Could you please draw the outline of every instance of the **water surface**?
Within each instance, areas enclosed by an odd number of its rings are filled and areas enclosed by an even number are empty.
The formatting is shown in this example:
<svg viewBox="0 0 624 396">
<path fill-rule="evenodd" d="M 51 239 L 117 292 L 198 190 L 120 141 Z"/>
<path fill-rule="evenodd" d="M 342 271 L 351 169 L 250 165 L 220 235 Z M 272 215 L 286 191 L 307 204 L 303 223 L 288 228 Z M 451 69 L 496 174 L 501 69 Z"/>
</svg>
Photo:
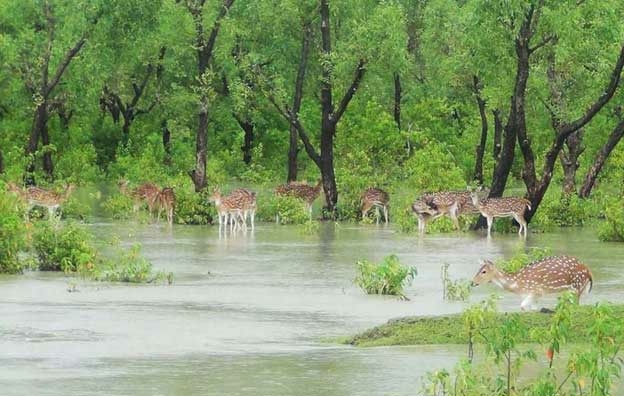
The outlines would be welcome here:
<svg viewBox="0 0 624 396">
<path fill-rule="evenodd" d="M 467 304 L 443 302 L 440 269 L 447 262 L 452 278 L 471 278 L 482 260 L 509 257 L 527 246 L 550 247 L 555 254 L 572 254 L 586 261 L 594 273 L 594 290 L 581 301 L 587 305 L 601 300 L 620 301 L 624 287 L 622 270 L 624 255 L 621 245 L 598 242 L 593 230 L 573 229 L 551 234 L 530 234 L 526 240 L 515 235 L 494 234 L 490 239 L 479 233 L 457 233 L 419 237 L 395 232 L 392 227 L 323 224 L 317 235 L 304 235 L 295 227 L 259 224 L 254 233 L 220 236 L 216 227 L 174 226 L 172 230 L 162 226 L 103 222 L 87 226 L 103 241 L 117 235 L 126 246 L 140 242 L 144 254 L 157 269 L 175 273 L 174 285 L 131 285 L 89 282 L 59 274 L 34 272 L 21 276 L 0 277 L 0 351 L 0 384 L 4 395 L 193 395 L 414 395 L 419 388 L 423 374 L 436 368 L 451 367 L 466 353 L 464 346 L 434 346 L 362 349 L 325 342 L 328 338 L 353 334 L 393 318 L 412 315 L 437 315 L 461 311 Z M 390 297 L 366 296 L 353 283 L 357 259 L 379 260 L 389 254 L 397 254 L 403 264 L 417 266 L 418 276 L 406 292 L 409 302 Z M 501 309 L 519 310 L 520 297 L 502 293 Z M 476 302 L 499 290 L 490 285 L 475 289 L 470 302 Z M 539 300 L 542 305 L 554 305 L 555 299 Z M 67 292 L 73 282 L 79 291 Z"/>
</svg>

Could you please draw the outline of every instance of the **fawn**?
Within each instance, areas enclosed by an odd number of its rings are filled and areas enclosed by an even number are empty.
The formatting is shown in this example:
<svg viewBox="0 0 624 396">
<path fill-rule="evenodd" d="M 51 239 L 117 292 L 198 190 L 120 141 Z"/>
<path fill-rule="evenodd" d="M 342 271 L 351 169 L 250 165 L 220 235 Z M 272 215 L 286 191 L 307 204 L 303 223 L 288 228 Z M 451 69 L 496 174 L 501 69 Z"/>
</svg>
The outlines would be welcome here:
<svg viewBox="0 0 624 396">
<path fill-rule="evenodd" d="M 364 219 L 371 208 L 375 207 L 376 217 L 376 224 L 379 224 L 380 213 L 379 212 L 379 208 L 381 208 L 383 212 L 385 223 L 388 224 L 388 212 L 389 194 L 385 191 L 379 188 L 369 188 L 363 192 L 361 196 L 361 205 L 362 219 Z"/>
<path fill-rule="evenodd" d="M 518 233 L 520 234 L 524 231 L 525 237 L 527 233 L 527 223 L 524 217 L 524 214 L 527 208 L 531 209 L 530 203 L 527 199 L 518 197 L 512 197 L 492 198 L 480 199 L 476 191 L 470 192 L 470 194 L 473 204 L 487 220 L 488 230 L 488 236 L 491 235 L 491 229 L 494 217 L 512 217 L 519 223 L 520 227 Z"/>
</svg>

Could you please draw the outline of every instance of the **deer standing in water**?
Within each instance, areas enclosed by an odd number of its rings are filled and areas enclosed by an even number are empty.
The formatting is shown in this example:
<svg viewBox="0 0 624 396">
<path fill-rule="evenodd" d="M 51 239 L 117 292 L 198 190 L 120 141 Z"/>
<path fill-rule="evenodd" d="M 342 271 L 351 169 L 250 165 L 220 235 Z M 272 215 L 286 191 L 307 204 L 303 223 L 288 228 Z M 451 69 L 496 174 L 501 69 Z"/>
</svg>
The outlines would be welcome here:
<svg viewBox="0 0 624 396">
<path fill-rule="evenodd" d="M 435 208 L 437 212 L 432 218 L 431 220 L 445 215 L 452 219 L 456 231 L 460 229 L 458 218 L 459 215 L 466 214 L 478 213 L 478 211 L 473 205 L 469 192 L 465 191 L 441 191 L 443 192 L 429 193 L 424 193 L 419 200 L 422 201 L 431 208 Z"/>
<path fill-rule="evenodd" d="M 417 217 L 418 221 L 418 230 L 420 234 L 424 234 L 427 223 L 432 220 L 436 218 L 439 214 L 438 210 L 430 206 L 424 201 L 422 199 L 418 199 L 412 203 L 411 207 L 413 214 Z"/>
<path fill-rule="evenodd" d="M 18 193 L 18 196 L 27 203 L 27 207 L 26 213 L 27 215 L 34 206 L 39 206 L 47 208 L 49 216 L 49 220 L 55 218 L 57 209 L 64 203 L 75 188 L 75 185 L 70 184 L 65 187 L 63 192 L 57 192 L 39 187 L 35 186 L 28 186 L 22 193 Z"/>
<path fill-rule="evenodd" d="M 559 293 L 569 290 L 575 291 L 578 301 L 582 293 L 587 289 L 587 292 L 591 291 L 593 280 L 592 275 L 588 267 L 575 258 L 568 256 L 553 256 L 536 261 L 526 266 L 516 273 L 507 273 L 497 268 L 492 262 L 485 260 L 472 281 L 472 285 L 476 286 L 482 283 L 492 282 L 504 289 L 523 296 L 524 298 L 521 304 L 522 311 L 529 308 L 538 297 L 549 294 Z"/>
<path fill-rule="evenodd" d="M 307 184 L 298 182 L 291 182 L 278 186 L 275 190 L 275 194 L 278 196 L 291 196 L 303 201 L 309 214 L 311 221 L 312 217 L 312 205 L 320 193 L 322 186 L 322 179 L 320 178 L 315 186 L 311 186 Z M 279 223 L 279 213 L 276 216 L 276 222 Z"/>
<path fill-rule="evenodd" d="M 371 208 L 375 207 L 376 219 L 376 224 L 379 224 L 380 215 L 379 211 L 380 207 L 383 213 L 386 225 L 389 221 L 388 214 L 388 204 L 390 199 L 389 194 L 385 191 L 379 188 L 368 188 L 361 196 L 361 205 L 362 219 L 364 219 Z"/>
<path fill-rule="evenodd" d="M 219 234 L 222 230 L 226 231 L 230 226 L 232 232 L 239 229 L 239 219 L 242 223 L 246 222 L 243 216 L 243 198 L 239 195 L 233 195 L 223 196 L 220 191 L 221 190 L 215 189 L 209 200 L 214 203 L 218 213 L 219 227 Z"/>
<path fill-rule="evenodd" d="M 169 226 L 172 226 L 173 222 L 173 216 L 176 202 L 176 198 L 175 194 L 174 189 L 169 187 L 165 187 L 158 193 L 155 199 L 154 205 L 158 208 L 157 219 L 157 223 L 160 218 L 161 211 L 164 210 L 166 215 Z"/>
<path fill-rule="evenodd" d="M 527 199 L 518 197 L 512 197 L 492 198 L 480 199 L 476 191 L 471 191 L 470 195 L 473 204 L 481 213 L 486 218 L 488 227 L 487 231 L 489 237 L 491 234 L 491 229 L 494 217 L 513 217 L 520 225 L 518 233 L 520 234 L 524 231 L 525 237 L 527 233 L 527 223 L 524 217 L 524 214 L 527 208 L 531 209 L 530 203 Z"/>
<path fill-rule="evenodd" d="M 156 185 L 150 182 L 146 182 L 141 184 L 134 189 L 130 190 L 128 188 L 129 181 L 124 180 L 119 183 L 119 188 L 121 193 L 130 197 L 134 200 L 133 210 L 136 214 L 143 201 L 147 204 L 150 217 L 152 214 L 157 202 L 156 202 L 158 195 L 162 190 Z"/>
<path fill-rule="evenodd" d="M 254 230 L 255 226 L 254 224 L 256 208 L 257 208 L 256 192 L 250 190 L 245 188 L 240 188 L 232 191 L 229 196 L 240 208 L 239 208 L 242 212 L 243 226 L 246 230 L 247 226 L 247 217 L 249 217 L 251 229 Z"/>
</svg>

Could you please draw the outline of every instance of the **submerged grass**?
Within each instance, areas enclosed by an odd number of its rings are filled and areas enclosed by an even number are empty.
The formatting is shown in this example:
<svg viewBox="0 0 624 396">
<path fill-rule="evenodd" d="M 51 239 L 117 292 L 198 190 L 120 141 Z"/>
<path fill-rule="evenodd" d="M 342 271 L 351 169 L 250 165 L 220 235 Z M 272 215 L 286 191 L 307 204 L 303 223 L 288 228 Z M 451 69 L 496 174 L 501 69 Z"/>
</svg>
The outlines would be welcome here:
<svg viewBox="0 0 624 396">
<path fill-rule="evenodd" d="M 391 320 L 387 323 L 368 330 L 342 341 L 347 344 L 364 347 L 403 345 L 461 344 L 465 344 L 469 341 L 462 313 L 460 313 L 451 315 L 428 317 L 409 317 Z M 586 330 L 590 325 L 590 312 L 594 306 L 575 306 L 571 318 L 572 333 L 567 341 L 571 343 L 581 343 L 586 341 Z M 550 325 L 553 314 L 537 312 L 524 312 L 518 314 L 520 323 L 533 330 L 546 330 Z M 540 341 L 532 336 L 534 331 L 526 333 L 520 343 L 532 343 Z M 613 305 L 614 313 L 620 317 L 624 317 L 624 304 Z M 495 313 L 495 322 L 501 323 L 509 313 Z"/>
</svg>

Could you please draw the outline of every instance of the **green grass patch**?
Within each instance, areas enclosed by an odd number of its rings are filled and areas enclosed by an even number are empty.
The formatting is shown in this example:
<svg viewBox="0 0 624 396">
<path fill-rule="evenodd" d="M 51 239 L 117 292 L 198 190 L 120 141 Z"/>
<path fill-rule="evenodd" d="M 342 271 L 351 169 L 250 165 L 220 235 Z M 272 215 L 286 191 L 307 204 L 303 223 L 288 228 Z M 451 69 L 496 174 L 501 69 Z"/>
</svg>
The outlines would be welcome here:
<svg viewBox="0 0 624 396">
<path fill-rule="evenodd" d="M 468 336 L 465 325 L 463 313 L 450 315 L 430 317 L 409 317 L 391 320 L 387 323 L 365 331 L 343 341 L 347 344 L 363 347 L 407 345 L 463 344 L 468 343 Z M 546 331 L 550 325 L 553 315 L 548 313 L 534 312 L 517 313 L 519 322 L 523 325 L 535 331 L 527 332 L 519 342 L 524 343 L 533 343 L 540 341 L 533 335 L 539 333 L 539 330 Z M 587 341 L 586 330 L 591 324 L 589 320 L 593 306 L 584 305 L 572 308 L 571 325 L 572 330 L 568 342 L 577 343 Z M 508 313 L 495 313 L 494 323 L 501 323 L 510 315 L 517 315 Z M 613 305 L 614 313 L 620 317 L 624 317 L 624 304 L 622 305 Z"/>
</svg>

